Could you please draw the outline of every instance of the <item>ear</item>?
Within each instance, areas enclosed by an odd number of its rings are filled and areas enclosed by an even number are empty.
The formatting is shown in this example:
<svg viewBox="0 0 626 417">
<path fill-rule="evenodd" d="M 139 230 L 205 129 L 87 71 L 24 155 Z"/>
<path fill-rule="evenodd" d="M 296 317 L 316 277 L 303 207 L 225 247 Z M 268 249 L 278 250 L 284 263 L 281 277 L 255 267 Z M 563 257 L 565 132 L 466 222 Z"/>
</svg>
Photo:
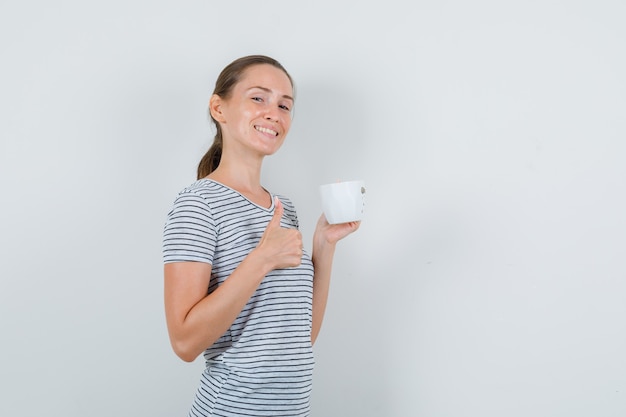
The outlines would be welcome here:
<svg viewBox="0 0 626 417">
<path fill-rule="evenodd" d="M 223 101 L 221 97 L 216 94 L 213 94 L 210 99 L 209 104 L 209 110 L 211 115 L 217 122 L 224 123 L 225 119 L 224 115 L 222 112 L 222 107 Z"/>
</svg>

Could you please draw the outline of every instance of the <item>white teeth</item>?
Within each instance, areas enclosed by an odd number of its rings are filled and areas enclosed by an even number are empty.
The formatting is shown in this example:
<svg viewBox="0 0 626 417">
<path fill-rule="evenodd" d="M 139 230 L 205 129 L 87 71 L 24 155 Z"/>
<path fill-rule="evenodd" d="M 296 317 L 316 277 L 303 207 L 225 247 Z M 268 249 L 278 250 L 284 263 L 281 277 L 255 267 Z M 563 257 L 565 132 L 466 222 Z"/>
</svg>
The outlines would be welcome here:
<svg viewBox="0 0 626 417">
<path fill-rule="evenodd" d="M 275 136 L 279 135 L 278 134 L 276 131 L 262 127 L 258 126 L 255 126 L 255 129 L 261 132 L 271 134 Z"/>
</svg>

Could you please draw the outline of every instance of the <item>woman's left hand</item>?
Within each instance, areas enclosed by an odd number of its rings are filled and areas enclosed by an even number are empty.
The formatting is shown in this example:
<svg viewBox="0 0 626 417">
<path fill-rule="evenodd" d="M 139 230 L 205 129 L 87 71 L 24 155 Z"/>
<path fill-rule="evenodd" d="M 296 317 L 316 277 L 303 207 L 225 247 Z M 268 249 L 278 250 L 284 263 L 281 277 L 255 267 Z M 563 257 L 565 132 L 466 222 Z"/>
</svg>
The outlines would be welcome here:
<svg viewBox="0 0 626 417">
<path fill-rule="evenodd" d="M 356 231 L 360 227 L 361 221 L 356 221 L 338 224 L 329 224 L 323 213 L 316 224 L 315 236 L 324 243 L 334 244 L 348 235 Z"/>
</svg>

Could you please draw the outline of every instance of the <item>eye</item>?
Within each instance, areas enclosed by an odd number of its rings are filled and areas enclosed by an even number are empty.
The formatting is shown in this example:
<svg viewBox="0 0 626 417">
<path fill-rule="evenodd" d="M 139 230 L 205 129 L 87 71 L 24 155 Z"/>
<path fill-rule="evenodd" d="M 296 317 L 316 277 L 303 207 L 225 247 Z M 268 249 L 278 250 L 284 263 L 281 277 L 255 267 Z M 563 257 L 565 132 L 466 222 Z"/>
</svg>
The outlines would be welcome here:
<svg viewBox="0 0 626 417">
<path fill-rule="evenodd" d="M 259 97 L 253 97 L 251 98 L 253 101 L 262 102 L 263 102 L 263 98 Z"/>
<path fill-rule="evenodd" d="M 290 110 L 289 106 L 285 105 L 279 105 L 280 108 L 286 111 L 290 111 Z"/>
</svg>

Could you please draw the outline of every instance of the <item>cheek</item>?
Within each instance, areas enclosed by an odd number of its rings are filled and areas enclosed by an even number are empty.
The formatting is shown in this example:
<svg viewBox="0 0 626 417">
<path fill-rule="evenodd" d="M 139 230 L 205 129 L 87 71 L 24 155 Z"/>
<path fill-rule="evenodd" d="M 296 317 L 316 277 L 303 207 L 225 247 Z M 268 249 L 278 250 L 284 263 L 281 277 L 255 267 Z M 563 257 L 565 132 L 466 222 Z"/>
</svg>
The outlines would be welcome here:
<svg viewBox="0 0 626 417">
<path fill-rule="evenodd" d="M 256 112 L 251 111 L 248 109 L 244 109 L 239 112 L 237 116 L 237 123 L 238 129 L 242 130 L 240 131 L 245 131 L 249 126 L 251 122 L 252 121 L 258 117 L 255 113 Z"/>
<path fill-rule="evenodd" d="M 240 112 L 240 117 L 244 120 L 252 118 L 256 116 L 258 112 L 252 107 L 244 107 Z"/>
<path fill-rule="evenodd" d="M 285 130 L 285 135 L 289 130 L 291 125 L 291 121 L 292 121 L 290 117 L 287 117 L 283 119 L 283 124 L 282 122 L 283 127 Z"/>
</svg>

